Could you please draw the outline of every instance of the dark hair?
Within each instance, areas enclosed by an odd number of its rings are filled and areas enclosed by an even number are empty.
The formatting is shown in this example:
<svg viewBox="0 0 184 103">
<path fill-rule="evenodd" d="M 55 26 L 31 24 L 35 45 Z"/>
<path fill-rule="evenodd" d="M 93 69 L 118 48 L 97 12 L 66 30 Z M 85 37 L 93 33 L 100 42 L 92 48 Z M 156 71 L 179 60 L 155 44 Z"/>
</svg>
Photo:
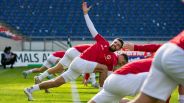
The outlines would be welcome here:
<svg viewBox="0 0 184 103">
<path fill-rule="evenodd" d="M 128 55 L 123 53 L 120 55 L 123 55 L 126 63 L 128 63 Z"/>
<path fill-rule="evenodd" d="M 4 50 L 4 52 L 7 52 L 11 50 L 11 46 L 6 46 Z"/>
<path fill-rule="evenodd" d="M 11 50 L 11 46 L 8 46 L 8 49 Z"/>
<path fill-rule="evenodd" d="M 120 38 L 116 38 L 116 40 L 121 41 L 119 42 L 123 45 L 120 47 L 123 47 L 124 43 L 124 41 Z"/>
</svg>

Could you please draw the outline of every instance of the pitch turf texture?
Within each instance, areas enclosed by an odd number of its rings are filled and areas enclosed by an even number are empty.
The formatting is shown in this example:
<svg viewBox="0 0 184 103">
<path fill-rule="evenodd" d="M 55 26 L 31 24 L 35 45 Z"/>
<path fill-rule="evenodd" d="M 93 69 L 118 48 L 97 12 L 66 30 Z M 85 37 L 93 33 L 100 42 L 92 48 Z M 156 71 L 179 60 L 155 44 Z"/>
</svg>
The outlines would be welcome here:
<svg viewBox="0 0 184 103">
<path fill-rule="evenodd" d="M 0 103 L 28 103 L 27 98 L 22 90 L 26 87 L 30 86 L 34 84 L 33 77 L 37 74 L 33 74 L 29 75 L 27 79 L 24 79 L 22 75 L 22 71 L 24 70 L 31 69 L 30 67 L 19 67 L 21 68 L 7 69 L 0 69 Z M 31 103 L 73 103 L 71 86 L 70 83 L 68 83 L 56 88 L 50 89 L 51 93 L 44 93 L 44 91 L 37 91 L 33 93 L 34 101 L 31 101 Z M 81 81 L 81 77 L 76 81 L 77 89 L 79 94 L 80 100 L 81 103 L 85 103 L 98 92 L 98 89 L 93 88 L 90 84 L 86 87 L 83 85 Z M 176 90 L 175 91 L 172 95 L 172 97 L 170 103 L 178 103 L 177 99 L 178 94 Z"/>
</svg>

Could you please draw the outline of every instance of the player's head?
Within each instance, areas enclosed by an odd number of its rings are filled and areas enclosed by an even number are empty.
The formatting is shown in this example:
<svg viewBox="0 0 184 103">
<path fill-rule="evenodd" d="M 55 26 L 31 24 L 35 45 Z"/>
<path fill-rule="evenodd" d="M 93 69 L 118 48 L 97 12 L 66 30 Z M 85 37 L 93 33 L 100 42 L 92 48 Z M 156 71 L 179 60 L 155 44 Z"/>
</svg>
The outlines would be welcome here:
<svg viewBox="0 0 184 103">
<path fill-rule="evenodd" d="M 122 39 L 118 38 L 114 39 L 114 40 L 111 44 L 109 50 L 110 48 L 110 51 L 114 52 L 120 50 L 123 46 L 124 43 Z"/>
<path fill-rule="evenodd" d="M 128 56 L 126 54 L 122 53 L 120 54 L 118 54 L 118 65 L 121 66 L 126 65 L 124 64 L 128 63 Z"/>
<path fill-rule="evenodd" d="M 6 48 L 5 46 L 4 52 L 6 53 L 10 53 L 11 49 L 10 45 L 9 47 L 8 45 Z"/>
</svg>

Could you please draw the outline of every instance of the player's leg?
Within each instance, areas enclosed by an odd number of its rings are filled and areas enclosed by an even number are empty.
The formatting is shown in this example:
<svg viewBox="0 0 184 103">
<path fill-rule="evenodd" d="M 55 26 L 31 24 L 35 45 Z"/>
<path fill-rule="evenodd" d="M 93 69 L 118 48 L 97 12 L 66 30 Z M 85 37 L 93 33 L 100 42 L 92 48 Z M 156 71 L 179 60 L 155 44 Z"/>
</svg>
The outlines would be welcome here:
<svg viewBox="0 0 184 103">
<path fill-rule="evenodd" d="M 29 70 L 23 71 L 22 74 L 24 77 L 25 78 L 27 78 L 28 75 L 32 73 L 39 73 L 44 71 L 47 70 L 47 67 L 43 66 L 39 68 L 34 68 Z"/>
<path fill-rule="evenodd" d="M 42 72 L 46 70 L 48 70 L 46 69 L 52 66 L 51 64 L 53 64 L 57 62 L 59 61 L 57 60 L 61 60 L 57 57 L 51 56 L 49 56 L 49 59 L 45 62 L 41 68 L 34 68 L 36 69 L 29 70 L 27 71 L 28 73 L 23 72 L 25 78 L 26 76 L 27 78 L 27 74 L 29 73 L 29 71 L 32 73 L 35 73 Z M 35 84 L 37 84 L 41 82 L 41 81 L 38 80 L 40 79 L 36 79 L 35 82 Z M 45 93 L 49 93 L 51 92 L 47 89 L 45 89 Z M 46 75 L 46 77 L 48 76 L 50 75 Z M 35 78 L 38 76 L 33 77 Z M 43 75 L 42 73 L 41 75 Z"/>
<path fill-rule="evenodd" d="M 141 92 L 142 93 L 138 96 L 137 97 L 137 98 L 130 102 L 127 103 L 156 103 L 157 101 L 157 99 L 147 95 Z M 140 98 L 142 99 L 139 99 Z M 163 101 L 163 103 L 164 103 L 164 102 Z"/>
<path fill-rule="evenodd" d="M 95 73 L 91 73 L 90 76 L 90 80 L 91 84 L 94 88 L 98 88 L 99 86 L 99 85 L 96 80 L 96 74 Z"/>
<path fill-rule="evenodd" d="M 33 92 L 39 90 L 46 89 L 50 88 L 57 87 L 65 83 L 64 79 L 60 76 L 56 78 L 51 80 L 45 81 L 39 84 L 34 85 L 30 87 L 24 89 L 24 91 L 28 98 L 28 100 L 33 100 L 32 93 Z"/>
<path fill-rule="evenodd" d="M 46 71 L 40 75 L 35 77 L 35 81 L 40 82 L 41 81 L 46 77 L 51 74 L 58 73 L 59 72 L 61 73 L 65 70 L 63 69 L 69 67 L 69 66 L 74 58 L 79 55 L 80 55 L 80 51 L 79 53 L 76 49 L 73 48 L 71 48 L 66 51 L 64 56 L 60 60 L 57 64 L 57 65 L 51 68 L 50 68 Z"/>
<path fill-rule="evenodd" d="M 43 64 L 45 66 L 41 66 L 43 67 L 46 66 L 44 67 L 49 68 L 53 65 L 57 64 L 59 62 L 60 58 L 53 55 L 50 55 L 47 60 L 48 61 Z M 53 75 L 56 75 L 54 74 L 54 73 L 47 76 L 49 79 L 52 78 Z M 45 89 L 45 93 L 49 93 L 51 92 L 47 89 Z M 44 71 L 45 71 L 45 70 L 44 69 Z M 38 81 L 37 80 L 37 82 L 38 82 Z"/>
<path fill-rule="evenodd" d="M 70 68 L 72 68 L 80 67 L 78 63 L 77 60 L 75 63 L 75 60 L 74 60 L 69 67 L 69 69 L 58 77 L 54 79 L 46 81 L 43 82 L 32 86 L 24 89 L 24 91 L 28 98 L 28 100 L 33 100 L 32 93 L 33 92 L 39 90 L 51 88 L 57 87 L 67 82 L 74 80 L 78 77 L 79 77 L 81 73 L 80 72 L 72 71 L 74 70 Z M 78 65 L 76 65 L 77 63 Z M 80 68 L 76 68 L 78 69 Z"/>
<path fill-rule="evenodd" d="M 124 103 L 125 101 L 126 100 L 122 101 L 121 102 L 121 98 L 125 97 L 126 96 L 132 96 L 136 94 L 139 89 L 140 91 L 140 88 L 143 82 L 147 75 L 147 73 L 143 73 L 139 75 L 130 74 L 126 75 L 122 75 L 112 74 L 105 80 L 103 87 L 103 89 L 92 98 L 89 102 L 90 103 L 115 103 L 122 102 Z"/>
<path fill-rule="evenodd" d="M 27 78 L 27 75 L 33 73 L 39 73 L 44 71 L 51 67 L 51 66 L 56 64 L 58 61 L 59 60 L 61 59 L 52 55 L 50 55 L 47 60 L 48 61 L 45 61 L 43 65 L 41 66 L 43 67 L 38 68 L 34 68 L 30 70 L 24 71 L 23 71 L 22 75 L 23 73 L 24 78 Z"/>
<path fill-rule="evenodd" d="M 52 74 L 54 74 L 60 72 L 60 73 L 64 71 L 63 67 L 61 63 L 58 63 L 57 65 L 51 68 L 50 68 L 38 76 L 33 77 L 35 78 L 35 82 L 36 84 L 41 82 L 43 79 Z"/>
<path fill-rule="evenodd" d="M 134 74 L 129 74 L 123 75 L 111 74 L 105 81 L 103 88 L 108 92 L 112 94 L 117 94 L 114 96 L 119 98 L 118 101 L 121 102 L 125 102 L 125 100 L 120 101 L 122 100 L 120 99 L 126 96 L 134 96 L 139 92 L 142 85 L 147 76 L 148 72 L 142 72 L 144 73 Z"/>
<path fill-rule="evenodd" d="M 56 79 L 48 80 L 43 82 L 32 86 L 24 89 L 24 91 L 28 98 L 28 100 L 33 100 L 32 93 L 35 91 L 46 89 L 57 87 L 61 86 L 61 85 L 66 83 L 67 82 L 72 81 L 70 80 L 74 80 L 81 75 L 80 74 L 80 73 L 75 72 L 69 69 L 67 71 L 62 74 L 60 74 L 62 75 L 55 78 Z"/>
<path fill-rule="evenodd" d="M 93 72 L 95 73 L 99 72 L 99 85 L 100 85 L 99 89 L 101 90 L 103 86 L 104 82 L 108 75 L 108 70 L 106 66 L 101 64 L 97 64 Z"/>
<path fill-rule="evenodd" d="M 116 95 L 115 95 L 110 92 L 107 92 L 104 88 L 98 92 L 95 96 L 88 101 L 88 103 L 110 103 L 108 102 L 113 103 L 113 101 L 116 97 Z M 104 86 L 103 84 L 103 88 L 105 86 L 109 86 L 107 82 L 111 82 L 110 81 L 112 77 L 113 76 L 109 76 L 105 81 Z"/>
<path fill-rule="evenodd" d="M 99 88 L 100 87 L 98 82 L 96 80 L 96 73 L 91 73 L 90 75 L 90 79 L 87 81 L 91 83 L 92 87 L 97 88 Z M 113 71 L 108 71 L 108 77 L 112 72 Z M 84 82 L 83 81 L 83 83 L 84 83 Z"/>
</svg>

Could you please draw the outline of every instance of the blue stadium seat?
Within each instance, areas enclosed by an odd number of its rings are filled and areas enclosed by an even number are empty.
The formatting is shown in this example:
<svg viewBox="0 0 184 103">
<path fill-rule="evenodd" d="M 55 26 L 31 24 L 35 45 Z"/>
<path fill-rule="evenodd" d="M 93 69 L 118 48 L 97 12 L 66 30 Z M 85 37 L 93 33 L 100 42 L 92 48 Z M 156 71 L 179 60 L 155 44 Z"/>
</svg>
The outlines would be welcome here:
<svg viewBox="0 0 184 103">
<path fill-rule="evenodd" d="M 92 9 L 89 14 L 98 32 L 107 38 L 111 39 L 116 36 L 119 37 L 123 37 L 129 40 L 142 40 L 146 38 L 153 40 L 153 38 L 161 40 L 160 38 L 168 39 L 174 36 L 182 30 L 184 29 L 184 7 L 182 3 L 178 0 L 171 0 L 167 1 L 161 0 L 149 0 L 145 1 L 137 0 L 109 0 L 105 1 L 101 0 L 100 1 L 94 0 L 87 0 L 88 3 L 93 5 Z M 12 0 L 1 0 L 0 7 L 0 21 L 2 21 L 21 31 L 23 35 L 30 36 L 64 36 L 67 38 L 68 33 L 73 37 L 77 37 L 80 39 L 86 37 L 91 38 L 90 33 L 86 26 L 81 8 L 81 1 L 75 0 Z"/>
</svg>

